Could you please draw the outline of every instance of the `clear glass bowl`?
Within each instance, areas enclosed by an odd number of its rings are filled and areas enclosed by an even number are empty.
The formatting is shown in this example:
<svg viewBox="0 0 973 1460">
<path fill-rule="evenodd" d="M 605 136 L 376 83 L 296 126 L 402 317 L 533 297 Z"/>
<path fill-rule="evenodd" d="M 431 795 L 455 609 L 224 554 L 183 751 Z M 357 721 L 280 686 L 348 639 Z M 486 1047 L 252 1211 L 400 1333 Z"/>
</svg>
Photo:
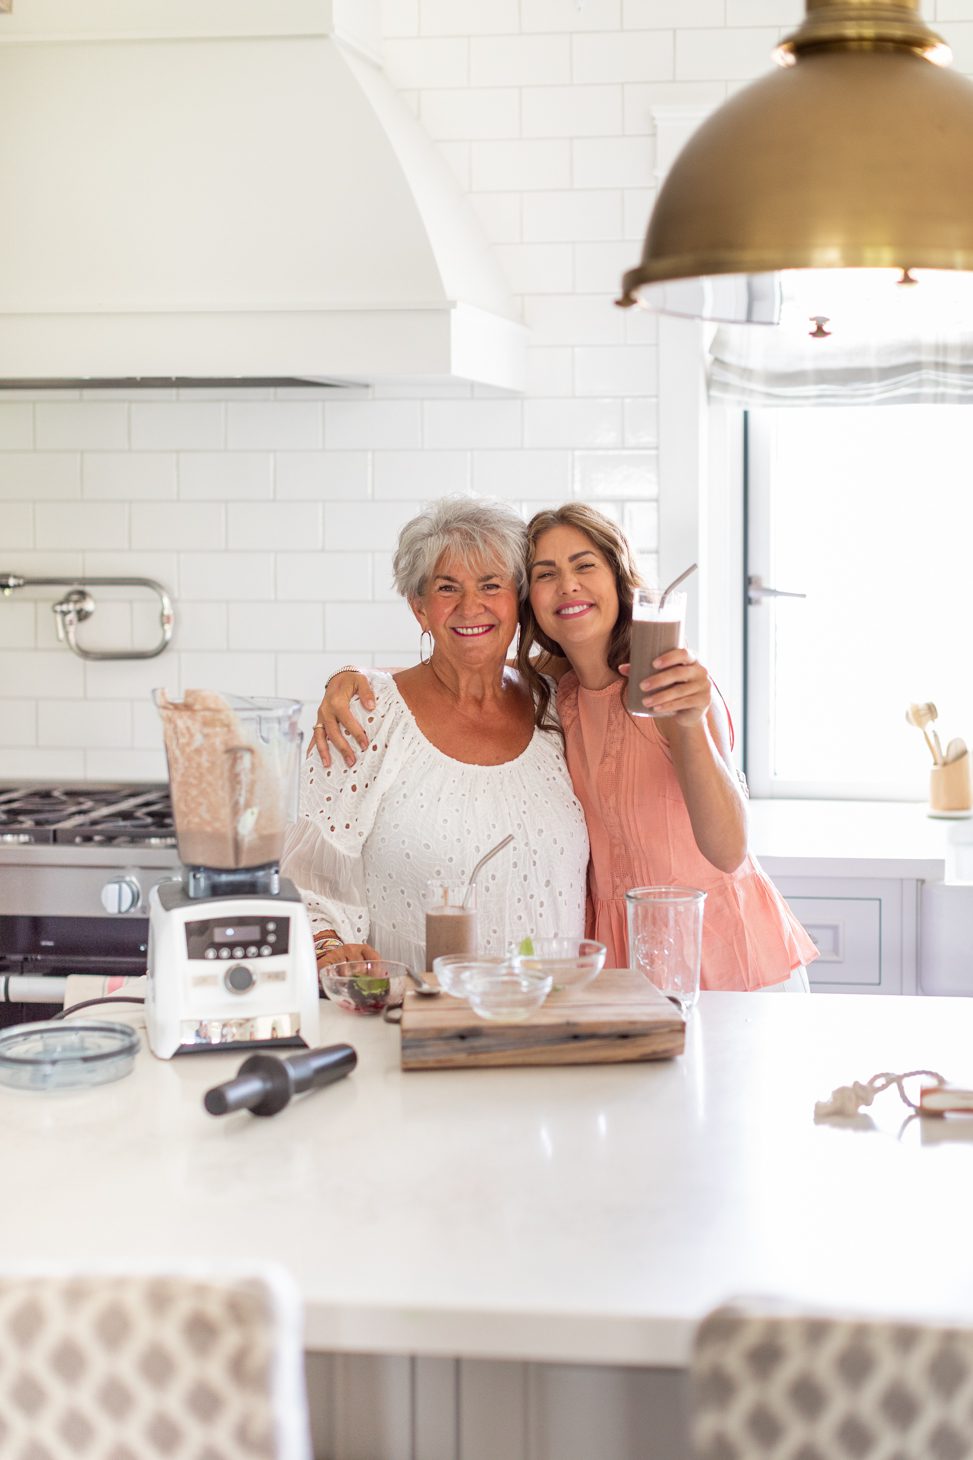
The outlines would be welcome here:
<svg viewBox="0 0 973 1460">
<path fill-rule="evenodd" d="M 474 1011 L 481 1019 L 501 1023 L 513 1023 L 525 1021 L 541 1006 L 552 988 L 551 975 L 523 969 L 513 962 L 497 963 L 476 962 L 468 964 L 462 976 L 462 993 Z"/>
<path fill-rule="evenodd" d="M 452 954 L 438 956 L 433 960 L 432 971 L 442 992 L 458 998 L 465 998 L 465 990 L 463 984 L 466 972 L 472 968 L 493 967 L 509 967 L 512 961 L 509 957 L 501 955 L 490 955 L 472 956 L 468 954 Z"/>
<path fill-rule="evenodd" d="M 518 967 L 526 971 L 550 974 L 555 989 L 580 989 L 592 982 L 602 970 L 606 957 L 606 946 L 594 940 L 555 936 L 531 939 L 533 953 L 517 953 L 513 960 Z"/>
<path fill-rule="evenodd" d="M 70 1023 L 49 1021 L 14 1026 L 0 1032 L 0 1083 L 20 1089 L 53 1090 L 92 1086 L 116 1080 L 130 1073 L 140 1045 L 139 1035 L 130 1025 L 115 1022 L 86 1020 Z"/>
<path fill-rule="evenodd" d="M 320 986 L 330 1000 L 344 1010 L 358 1014 L 382 1013 L 387 1007 L 401 1003 L 407 986 L 411 983 L 407 966 L 400 962 L 385 960 L 351 960 L 319 967 Z"/>
</svg>

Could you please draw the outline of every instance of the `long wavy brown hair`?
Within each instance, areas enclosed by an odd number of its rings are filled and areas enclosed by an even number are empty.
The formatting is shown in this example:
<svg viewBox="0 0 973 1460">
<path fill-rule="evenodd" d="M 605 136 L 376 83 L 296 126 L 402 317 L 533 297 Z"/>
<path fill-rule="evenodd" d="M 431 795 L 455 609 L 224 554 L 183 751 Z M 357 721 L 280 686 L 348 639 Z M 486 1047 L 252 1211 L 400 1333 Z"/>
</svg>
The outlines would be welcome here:
<svg viewBox="0 0 973 1460">
<path fill-rule="evenodd" d="M 561 507 L 537 512 L 527 525 L 528 596 L 521 606 L 517 665 L 534 698 L 536 724 L 542 729 L 559 730 L 551 708 L 552 693 L 550 683 L 543 672 L 550 658 L 565 658 L 561 646 L 542 631 L 535 618 L 529 599 L 529 586 L 538 540 L 548 530 L 560 526 L 572 527 L 583 533 L 604 556 L 613 572 L 619 601 L 619 613 L 608 647 L 608 661 L 612 670 L 627 661 L 630 653 L 632 610 L 635 588 L 647 586 L 638 570 L 632 548 L 618 525 L 596 509 L 584 503 L 567 503 Z"/>
</svg>

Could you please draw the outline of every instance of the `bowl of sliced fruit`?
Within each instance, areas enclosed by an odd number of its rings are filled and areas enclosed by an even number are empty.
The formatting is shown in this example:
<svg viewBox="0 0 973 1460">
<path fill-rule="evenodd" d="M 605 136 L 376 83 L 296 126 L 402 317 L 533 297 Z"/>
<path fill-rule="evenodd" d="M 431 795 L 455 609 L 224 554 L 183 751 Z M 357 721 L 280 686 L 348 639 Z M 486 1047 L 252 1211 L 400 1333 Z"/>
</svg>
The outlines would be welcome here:
<svg viewBox="0 0 973 1460">
<path fill-rule="evenodd" d="M 352 960 L 321 966 L 319 970 L 320 985 L 327 998 L 346 1011 L 357 1014 L 370 1014 L 381 1013 L 388 1007 L 401 1004 L 409 979 L 409 970 L 404 963 L 381 959 Z"/>
</svg>

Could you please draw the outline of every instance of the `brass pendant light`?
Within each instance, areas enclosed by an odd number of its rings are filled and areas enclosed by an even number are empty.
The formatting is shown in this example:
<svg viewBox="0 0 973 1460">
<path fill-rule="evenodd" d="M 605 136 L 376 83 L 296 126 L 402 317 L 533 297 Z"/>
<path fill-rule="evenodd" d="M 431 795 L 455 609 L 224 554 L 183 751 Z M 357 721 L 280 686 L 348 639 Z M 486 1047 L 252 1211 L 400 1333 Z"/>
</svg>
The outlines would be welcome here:
<svg viewBox="0 0 973 1460">
<path fill-rule="evenodd" d="M 621 306 L 640 303 L 663 312 L 717 320 L 774 323 L 778 316 L 782 270 L 894 269 L 901 282 L 913 283 L 915 270 L 973 270 L 973 84 L 949 69 L 952 53 L 919 16 L 919 0 L 807 0 L 805 21 L 775 52 L 780 68 L 746 87 L 720 107 L 692 136 L 671 167 L 652 212 L 640 265 L 624 275 Z"/>
</svg>

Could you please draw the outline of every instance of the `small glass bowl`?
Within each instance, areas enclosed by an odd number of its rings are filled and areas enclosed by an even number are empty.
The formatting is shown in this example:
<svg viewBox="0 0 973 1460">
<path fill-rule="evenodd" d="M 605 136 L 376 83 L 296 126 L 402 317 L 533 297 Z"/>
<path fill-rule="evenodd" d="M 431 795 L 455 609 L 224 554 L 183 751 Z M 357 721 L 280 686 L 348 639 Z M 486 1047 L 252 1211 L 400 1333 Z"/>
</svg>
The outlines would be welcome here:
<svg viewBox="0 0 973 1460">
<path fill-rule="evenodd" d="M 545 973 L 551 976 L 555 990 L 584 988 L 596 978 L 603 968 L 606 957 L 606 946 L 594 940 L 554 936 L 532 939 L 533 953 L 517 953 L 513 960 L 520 969 L 537 973 Z"/>
<path fill-rule="evenodd" d="M 342 1009 L 357 1014 L 375 1014 L 402 1002 L 405 990 L 410 982 L 407 966 L 399 961 L 380 960 L 351 960 L 319 967 L 320 986 L 329 999 Z"/>
<path fill-rule="evenodd" d="M 541 1006 L 552 988 L 552 978 L 549 974 L 526 970 L 509 961 L 500 963 L 472 962 L 468 964 L 462 978 L 462 993 L 475 1013 L 484 1020 L 501 1023 L 513 1023 L 525 1021 Z"/>
<path fill-rule="evenodd" d="M 92 1086 L 116 1080 L 130 1073 L 140 1045 L 139 1034 L 129 1024 L 89 1020 L 75 1023 L 56 1021 L 23 1024 L 7 1028 L 0 1035 L 0 1083 L 20 1089 L 53 1090 Z"/>
<path fill-rule="evenodd" d="M 510 967 L 511 958 L 501 955 L 489 955 L 451 954 L 440 956 L 433 960 L 432 971 L 442 992 L 457 998 L 465 998 L 464 979 L 467 971 L 474 968 L 491 967 Z"/>
</svg>

